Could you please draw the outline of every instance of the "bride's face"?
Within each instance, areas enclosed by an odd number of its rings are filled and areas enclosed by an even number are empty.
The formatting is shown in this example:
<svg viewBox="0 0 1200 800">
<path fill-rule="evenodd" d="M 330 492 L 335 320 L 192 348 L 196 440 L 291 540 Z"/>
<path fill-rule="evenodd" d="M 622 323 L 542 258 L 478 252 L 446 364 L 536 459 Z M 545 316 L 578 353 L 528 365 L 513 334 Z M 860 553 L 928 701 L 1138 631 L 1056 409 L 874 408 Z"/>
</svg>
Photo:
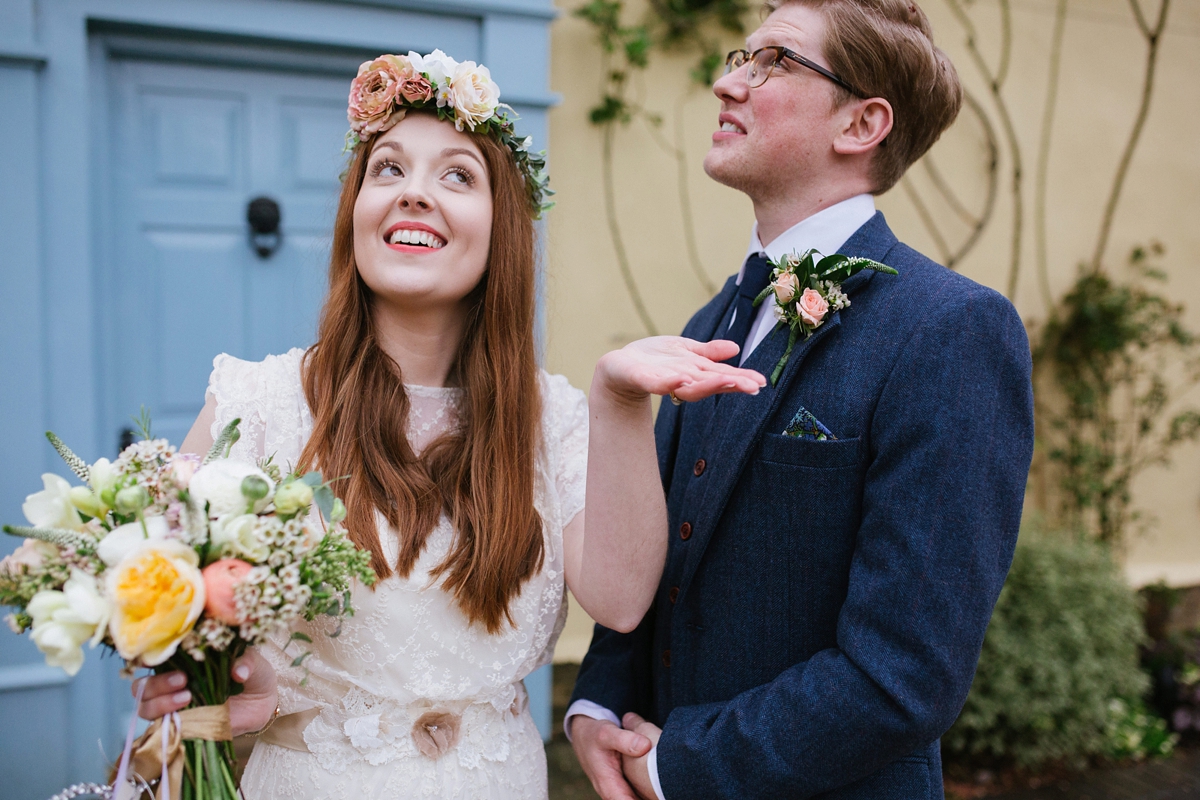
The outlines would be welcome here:
<svg viewBox="0 0 1200 800">
<path fill-rule="evenodd" d="M 482 154 L 470 137 L 456 130 L 453 124 L 424 113 L 411 113 L 375 141 L 354 210 L 354 252 L 358 271 L 369 288 L 381 301 L 424 309 L 459 304 L 478 283 L 486 270 L 490 244 L 493 206 L 489 177 Z"/>
</svg>

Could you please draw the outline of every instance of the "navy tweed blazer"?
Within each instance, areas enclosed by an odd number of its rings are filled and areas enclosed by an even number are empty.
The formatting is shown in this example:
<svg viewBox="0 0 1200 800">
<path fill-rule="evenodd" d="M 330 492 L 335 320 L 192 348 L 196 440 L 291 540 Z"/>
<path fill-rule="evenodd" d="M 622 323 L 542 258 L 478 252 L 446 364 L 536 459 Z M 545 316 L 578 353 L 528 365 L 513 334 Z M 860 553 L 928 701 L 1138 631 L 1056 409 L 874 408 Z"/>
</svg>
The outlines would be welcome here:
<svg viewBox="0 0 1200 800">
<path fill-rule="evenodd" d="M 654 604 L 636 631 L 623 635 L 597 625 L 573 695 L 617 712 L 636 711 L 663 728 L 656 757 L 666 800 L 823 797 L 841 800 L 920 800 L 943 797 L 939 738 L 955 720 L 970 688 L 988 621 L 1012 560 L 1033 446 L 1031 359 L 1024 325 L 1006 298 L 933 262 L 899 242 L 878 212 L 840 250 L 894 266 L 899 276 L 862 272 L 843 284 L 852 303 L 796 347 L 777 385 L 754 396 L 732 395 L 660 409 L 655 428 L 661 475 L 668 500 L 670 545 L 665 570 Z M 688 323 L 683 335 L 707 341 L 737 292 L 733 279 Z M 800 406 L 812 412 L 838 439 L 819 441 L 781 435 Z M 769 376 L 787 344 L 785 331 L 774 331 L 743 365 Z"/>
</svg>

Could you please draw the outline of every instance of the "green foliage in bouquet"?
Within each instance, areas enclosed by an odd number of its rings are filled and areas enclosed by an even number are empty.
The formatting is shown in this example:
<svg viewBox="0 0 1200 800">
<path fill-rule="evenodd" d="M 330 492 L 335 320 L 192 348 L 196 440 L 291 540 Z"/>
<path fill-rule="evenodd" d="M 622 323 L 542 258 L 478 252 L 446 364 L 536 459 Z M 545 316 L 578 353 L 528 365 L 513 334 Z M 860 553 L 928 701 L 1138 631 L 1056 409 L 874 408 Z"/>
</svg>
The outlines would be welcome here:
<svg viewBox="0 0 1200 800">
<path fill-rule="evenodd" d="M 1056 761 L 1079 767 L 1091 756 L 1119 754 L 1123 746 L 1113 741 L 1124 738 L 1130 750 L 1129 727 L 1148 727 L 1113 711 L 1112 702 L 1120 699 L 1126 709 L 1141 709 L 1128 699 L 1141 697 L 1149 682 L 1139 666 L 1139 646 L 1144 634 L 1136 596 L 1122 580 L 1106 549 L 1092 543 L 1032 532 L 1022 534 L 1008 579 L 999 599 L 986 637 L 974 683 L 960 718 L 942 740 L 947 753 L 971 762 L 1035 769 Z"/>
</svg>

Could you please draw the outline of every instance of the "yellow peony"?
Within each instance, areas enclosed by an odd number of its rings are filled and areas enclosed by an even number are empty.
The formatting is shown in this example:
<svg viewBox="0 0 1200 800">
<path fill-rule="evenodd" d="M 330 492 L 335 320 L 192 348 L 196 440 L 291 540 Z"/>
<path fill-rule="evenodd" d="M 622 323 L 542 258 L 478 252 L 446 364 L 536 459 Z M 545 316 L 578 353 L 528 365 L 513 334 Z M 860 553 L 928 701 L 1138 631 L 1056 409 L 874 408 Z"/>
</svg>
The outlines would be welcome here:
<svg viewBox="0 0 1200 800">
<path fill-rule="evenodd" d="M 203 610 L 205 602 L 205 589 L 197 555 L 193 549 L 177 541 L 150 539 L 129 553 L 108 574 L 109 595 L 113 601 L 113 612 L 109 629 L 119 654 L 128 661 L 135 661 L 144 666 L 156 666 L 171 657 L 181 641 L 191 629 Z"/>
</svg>

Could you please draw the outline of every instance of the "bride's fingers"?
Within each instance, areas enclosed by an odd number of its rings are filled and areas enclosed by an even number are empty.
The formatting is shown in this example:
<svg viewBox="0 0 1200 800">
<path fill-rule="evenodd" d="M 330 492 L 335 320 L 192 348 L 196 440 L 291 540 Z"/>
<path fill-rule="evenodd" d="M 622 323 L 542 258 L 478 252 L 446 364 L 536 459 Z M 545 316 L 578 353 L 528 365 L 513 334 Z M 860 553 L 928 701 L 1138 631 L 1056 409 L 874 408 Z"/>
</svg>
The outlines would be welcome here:
<svg viewBox="0 0 1200 800">
<path fill-rule="evenodd" d="M 743 370 L 746 374 L 709 373 L 700 375 L 686 382 L 681 382 L 671 389 L 677 399 L 690 402 L 694 402 L 716 394 L 729 393 L 742 393 L 754 395 L 765 385 L 765 379 L 757 373 Z"/>
<path fill-rule="evenodd" d="M 181 672 L 173 672 L 146 678 L 141 703 L 138 709 L 139 716 L 148 720 L 157 719 L 169 713 L 183 709 L 191 702 L 191 694 L 186 688 L 186 676 Z"/>
</svg>

